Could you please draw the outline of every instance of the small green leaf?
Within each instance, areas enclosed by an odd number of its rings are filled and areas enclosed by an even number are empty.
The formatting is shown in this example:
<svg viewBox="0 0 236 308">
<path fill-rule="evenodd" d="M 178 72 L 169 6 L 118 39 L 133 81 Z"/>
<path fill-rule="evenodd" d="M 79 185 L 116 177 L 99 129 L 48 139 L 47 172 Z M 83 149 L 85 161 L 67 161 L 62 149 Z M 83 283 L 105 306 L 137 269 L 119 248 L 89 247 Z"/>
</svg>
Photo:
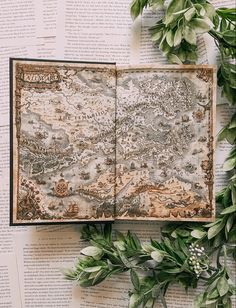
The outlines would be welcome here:
<svg viewBox="0 0 236 308">
<path fill-rule="evenodd" d="M 94 272 L 98 272 L 102 267 L 103 266 L 95 266 L 93 267 L 88 267 L 83 269 L 84 271 L 90 273 Z"/>
<path fill-rule="evenodd" d="M 215 225 L 209 228 L 208 233 L 208 239 L 211 239 L 215 237 L 224 227 L 224 225 L 223 221 L 224 220 L 220 221 Z"/>
<path fill-rule="evenodd" d="M 89 246 L 81 250 L 81 254 L 92 257 L 96 260 L 99 260 L 101 257 L 103 253 L 102 249 L 99 248 L 94 246 Z"/>
<path fill-rule="evenodd" d="M 203 33 L 208 32 L 211 28 L 209 24 L 204 20 L 200 18 L 196 18 L 192 19 L 192 20 L 189 25 L 190 25 L 193 30 L 197 33 Z"/>
<path fill-rule="evenodd" d="M 220 24 L 220 32 L 224 32 L 227 28 L 227 21 L 223 18 L 222 17 Z"/>
<path fill-rule="evenodd" d="M 226 137 L 227 141 L 231 144 L 233 144 L 236 138 L 236 128 L 231 128 L 233 129 L 227 129 Z"/>
<path fill-rule="evenodd" d="M 133 285 L 135 290 L 138 292 L 140 291 L 140 283 L 139 278 L 136 272 L 132 269 L 131 269 L 130 273 L 131 281 Z"/>
<path fill-rule="evenodd" d="M 151 255 L 152 259 L 156 261 L 157 262 L 161 262 L 163 260 L 164 256 L 162 252 L 157 250 L 153 251 L 152 250 Z"/>
<path fill-rule="evenodd" d="M 160 32 L 153 33 L 151 36 L 151 40 L 154 41 L 159 41 L 161 38 L 163 34 L 163 31 L 158 31 Z"/>
<path fill-rule="evenodd" d="M 192 237 L 199 239 L 200 239 L 206 235 L 206 232 L 198 230 L 193 230 L 191 233 Z"/>
<path fill-rule="evenodd" d="M 130 9 L 132 18 L 134 19 L 138 17 L 141 13 L 142 14 L 144 7 L 146 7 L 148 3 L 148 0 L 133 0 L 132 4 L 131 2 L 131 7 Z"/>
<path fill-rule="evenodd" d="M 226 280 L 225 276 L 222 276 L 219 280 L 217 284 L 217 289 L 221 297 L 225 295 L 228 291 L 229 289 L 229 285 L 227 279 Z"/>
<path fill-rule="evenodd" d="M 174 43 L 174 34 L 170 29 L 167 33 L 166 38 L 166 40 L 169 46 L 172 47 Z"/>
<path fill-rule="evenodd" d="M 113 243 L 115 247 L 121 251 L 125 251 L 126 250 L 125 243 L 122 241 L 114 241 Z"/>
<path fill-rule="evenodd" d="M 225 139 L 227 135 L 228 127 L 228 126 L 224 127 L 223 127 L 218 134 L 218 141 L 221 141 Z"/>
<path fill-rule="evenodd" d="M 233 30 L 227 30 L 223 33 L 223 37 L 224 41 L 232 46 L 236 47 L 236 38 L 235 31 Z"/>
<path fill-rule="evenodd" d="M 132 268 L 133 266 L 133 265 L 125 255 L 123 252 L 118 250 L 118 253 L 120 258 L 124 265 L 128 268 Z"/>
<path fill-rule="evenodd" d="M 216 16 L 218 17 L 218 14 L 217 16 L 215 10 L 214 6 L 209 3 L 205 3 L 201 5 L 204 7 L 204 8 L 206 12 L 206 14 L 210 19 L 214 19 L 212 18 Z"/>
<path fill-rule="evenodd" d="M 203 293 L 201 293 L 195 297 L 194 302 L 194 308 L 198 308 L 201 307 L 202 304 L 204 300 L 205 294 Z"/>
<path fill-rule="evenodd" d="M 190 9 L 188 8 L 181 10 L 173 13 L 173 15 L 178 17 L 178 16 L 182 15 Z"/>
<path fill-rule="evenodd" d="M 201 17 L 202 16 L 203 17 L 206 13 L 206 12 L 203 6 L 201 7 L 203 8 L 201 8 L 199 13 Z"/>
<path fill-rule="evenodd" d="M 92 282 L 92 284 L 93 286 L 98 284 L 102 282 L 107 276 L 107 272 L 103 270 L 102 270 L 98 272 L 97 273 L 94 278 Z"/>
<path fill-rule="evenodd" d="M 187 21 L 190 21 L 192 19 L 196 12 L 195 8 L 191 7 L 193 8 L 191 8 L 184 13 L 184 16 Z"/>
<path fill-rule="evenodd" d="M 226 237 L 228 240 L 228 234 L 232 227 L 234 223 L 235 217 L 234 215 L 230 215 L 227 220 L 226 226 L 225 227 L 227 236 Z"/>
<path fill-rule="evenodd" d="M 222 203 L 226 209 L 228 207 L 232 204 L 231 197 L 231 190 L 228 186 L 224 191 L 223 196 Z"/>
<path fill-rule="evenodd" d="M 232 203 L 235 204 L 236 204 L 236 186 L 232 184 L 231 187 L 231 195 Z"/>
<path fill-rule="evenodd" d="M 168 56 L 168 61 L 171 63 L 182 64 L 182 62 L 175 54 L 171 54 L 169 55 Z"/>
<path fill-rule="evenodd" d="M 234 167 L 235 169 L 236 163 L 236 156 L 231 158 L 226 159 L 225 163 L 223 165 L 223 170 L 225 171 L 229 171 L 233 169 Z"/>
<path fill-rule="evenodd" d="M 167 273 L 174 274 L 181 273 L 182 271 L 182 269 L 180 268 L 175 267 L 177 268 L 164 268 L 164 266 L 162 270 Z"/>
<path fill-rule="evenodd" d="M 175 12 L 181 11 L 184 7 L 185 2 L 184 0 L 180 0 L 176 1 L 177 0 L 171 0 L 166 12 L 165 19 L 165 24 L 167 25 L 173 21 L 175 17 L 173 14 Z"/>
<path fill-rule="evenodd" d="M 174 46 L 178 46 L 181 42 L 182 38 L 182 29 L 180 28 L 178 28 L 175 33 L 174 38 Z"/>
<path fill-rule="evenodd" d="M 233 205 L 225 209 L 221 212 L 221 215 L 224 215 L 229 214 L 235 212 L 236 212 L 236 204 Z"/>
<path fill-rule="evenodd" d="M 215 304 L 217 301 L 217 299 L 212 299 L 210 300 L 206 300 L 206 302 L 205 303 L 207 308 L 215 308 L 216 306 L 212 304 Z"/>
<path fill-rule="evenodd" d="M 209 300 L 217 298 L 219 295 L 219 293 L 217 289 L 214 289 L 209 293 L 208 298 L 209 299 L 211 299 Z"/>
<path fill-rule="evenodd" d="M 151 298 L 149 299 L 148 300 L 145 304 L 145 308 L 153 308 L 154 306 L 155 299 Z"/>
<path fill-rule="evenodd" d="M 188 43 L 192 45 L 196 45 L 196 34 L 193 29 L 187 26 L 185 26 L 183 30 L 183 36 L 184 38 Z"/>
</svg>

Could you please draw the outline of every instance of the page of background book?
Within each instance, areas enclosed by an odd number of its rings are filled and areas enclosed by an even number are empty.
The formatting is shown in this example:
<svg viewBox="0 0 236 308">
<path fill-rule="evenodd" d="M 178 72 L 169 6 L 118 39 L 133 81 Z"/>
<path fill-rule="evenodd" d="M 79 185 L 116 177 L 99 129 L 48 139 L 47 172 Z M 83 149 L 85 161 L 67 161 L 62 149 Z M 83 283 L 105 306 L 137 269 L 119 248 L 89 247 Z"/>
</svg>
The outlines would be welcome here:
<svg viewBox="0 0 236 308">
<path fill-rule="evenodd" d="M 82 247 L 87 244 L 80 241 L 80 228 L 74 225 L 29 227 L 9 227 L 9 75 L 8 66 L 9 57 L 38 58 L 80 61 L 115 61 L 118 65 L 154 63 L 166 64 L 166 60 L 158 49 L 153 47 L 147 28 L 154 23 L 156 16 L 151 12 L 145 12 L 144 16 L 133 23 L 129 13 L 130 0 L 117 1 L 113 0 L 90 0 L 86 1 L 78 0 L 7 0 L 0 3 L 0 133 L 0 250 L 1 282 L 4 281 L 5 288 L 0 290 L 0 308 L 27 308 L 40 307 L 44 308 L 59 307 L 71 308 L 78 307 L 127 307 L 128 299 L 128 290 L 132 287 L 127 276 L 123 275 L 112 278 L 108 281 L 94 288 L 82 289 L 64 280 L 61 269 L 73 265 Z M 150 236 L 156 239 L 160 238 L 160 223 L 119 223 L 114 224 L 115 229 L 126 231 L 130 229 L 138 234 L 145 242 Z M 186 295 L 184 290 L 177 286 L 173 286 L 167 295 L 167 304 L 174 308 L 191 308 L 196 291 L 191 291 Z M 216 156 L 216 188 L 217 192 L 227 182 L 227 178 L 221 167 L 231 147 L 225 142 L 221 142 L 217 145 Z M 199 60 L 200 64 L 213 64 L 216 53 L 213 42 L 205 36 L 198 40 Z M 217 108 L 217 132 L 229 121 L 235 108 L 229 107 L 227 103 L 218 96 L 220 104 Z M 234 1 L 216 1 L 212 4 L 219 6 L 234 6 Z M 160 302 L 155 306 L 160 308 Z"/>
</svg>

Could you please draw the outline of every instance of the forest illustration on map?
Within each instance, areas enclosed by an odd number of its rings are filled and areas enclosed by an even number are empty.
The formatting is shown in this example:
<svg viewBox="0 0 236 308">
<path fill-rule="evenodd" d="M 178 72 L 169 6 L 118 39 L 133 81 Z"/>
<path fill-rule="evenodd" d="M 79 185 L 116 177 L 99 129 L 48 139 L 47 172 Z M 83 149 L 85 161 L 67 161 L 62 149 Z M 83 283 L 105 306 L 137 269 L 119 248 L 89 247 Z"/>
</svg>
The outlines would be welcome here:
<svg viewBox="0 0 236 308">
<path fill-rule="evenodd" d="M 33 223 L 72 222 L 126 220 L 179 220 L 208 221 L 214 217 L 214 191 L 213 163 L 214 145 L 213 141 L 214 125 L 214 71 L 213 67 L 182 66 L 118 68 L 113 64 L 74 63 L 12 59 L 11 72 L 12 84 L 11 111 L 12 121 L 12 224 Z"/>
</svg>

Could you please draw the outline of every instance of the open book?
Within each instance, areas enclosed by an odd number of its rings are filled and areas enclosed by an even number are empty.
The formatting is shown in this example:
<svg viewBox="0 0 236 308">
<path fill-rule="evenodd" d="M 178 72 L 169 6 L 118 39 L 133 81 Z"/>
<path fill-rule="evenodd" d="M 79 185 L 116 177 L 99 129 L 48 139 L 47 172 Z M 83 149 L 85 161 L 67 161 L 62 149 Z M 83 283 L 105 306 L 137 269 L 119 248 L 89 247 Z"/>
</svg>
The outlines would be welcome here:
<svg viewBox="0 0 236 308">
<path fill-rule="evenodd" d="M 214 218 L 214 130 L 216 81 L 215 68 L 210 66 L 162 66 L 118 67 L 111 63 L 85 63 L 58 61 L 11 59 L 11 225 L 24 224 L 84 222 L 123 220 L 170 220 L 209 221 Z"/>
</svg>

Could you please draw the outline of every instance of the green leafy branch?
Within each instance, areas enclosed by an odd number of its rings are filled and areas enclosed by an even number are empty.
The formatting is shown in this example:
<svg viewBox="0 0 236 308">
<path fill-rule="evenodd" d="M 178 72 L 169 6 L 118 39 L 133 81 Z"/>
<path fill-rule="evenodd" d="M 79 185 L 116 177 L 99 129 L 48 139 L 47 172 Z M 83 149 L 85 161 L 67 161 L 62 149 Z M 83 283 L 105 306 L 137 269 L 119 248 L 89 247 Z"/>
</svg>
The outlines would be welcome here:
<svg viewBox="0 0 236 308">
<path fill-rule="evenodd" d="M 143 10 L 148 7 L 154 10 L 162 8 L 164 9 L 164 14 L 163 18 L 157 21 L 155 25 L 150 28 L 151 36 L 152 41 L 159 47 L 170 63 L 183 64 L 196 63 L 198 58 L 197 51 L 197 38 L 199 34 L 208 33 L 213 37 L 221 55 L 221 64 L 218 71 L 218 85 L 222 88 L 222 92 L 232 104 L 236 104 L 236 66 L 235 62 L 236 54 L 236 37 L 235 33 L 236 27 L 236 8 L 220 8 L 216 10 L 208 1 L 173 0 L 164 8 L 164 0 L 134 0 L 131 5 L 131 15 L 135 18 L 142 14 Z"/>
<path fill-rule="evenodd" d="M 112 236 L 111 224 L 107 224 L 103 227 L 86 225 L 82 230 L 82 237 L 91 244 L 82 250 L 74 269 L 70 269 L 65 272 L 65 277 L 70 280 L 74 280 L 78 282 L 81 287 L 88 287 L 93 286 L 101 282 L 110 276 L 129 271 L 133 289 L 129 294 L 130 298 L 129 308 L 142 307 L 152 307 L 158 298 L 162 303 L 163 307 L 167 307 L 164 296 L 169 286 L 177 283 L 182 285 L 187 290 L 189 287 L 196 288 L 200 279 L 206 281 L 206 291 L 197 297 L 196 302 L 202 304 L 195 307 L 208 307 L 209 300 L 215 303 L 215 307 L 221 307 L 220 303 L 225 302 L 230 303 L 231 297 L 235 292 L 235 287 L 231 281 L 228 272 L 226 260 L 222 266 L 219 260 L 222 247 L 226 258 L 227 249 L 222 244 L 218 246 L 218 259 L 216 268 L 212 265 L 208 256 L 212 251 L 207 239 L 211 240 L 217 236 L 221 230 L 213 233 L 210 231 L 213 226 L 205 226 L 190 224 L 185 228 L 182 224 L 173 229 L 170 225 L 162 229 L 162 240 L 158 241 L 151 239 L 150 243 L 141 243 L 137 236 L 128 231 L 127 235 L 114 230 L 114 236 Z M 236 209 L 230 206 L 223 210 L 222 215 L 236 214 Z M 228 232 L 236 228 L 235 220 Z M 230 236 L 228 236 L 226 242 L 230 243 Z"/>
</svg>

